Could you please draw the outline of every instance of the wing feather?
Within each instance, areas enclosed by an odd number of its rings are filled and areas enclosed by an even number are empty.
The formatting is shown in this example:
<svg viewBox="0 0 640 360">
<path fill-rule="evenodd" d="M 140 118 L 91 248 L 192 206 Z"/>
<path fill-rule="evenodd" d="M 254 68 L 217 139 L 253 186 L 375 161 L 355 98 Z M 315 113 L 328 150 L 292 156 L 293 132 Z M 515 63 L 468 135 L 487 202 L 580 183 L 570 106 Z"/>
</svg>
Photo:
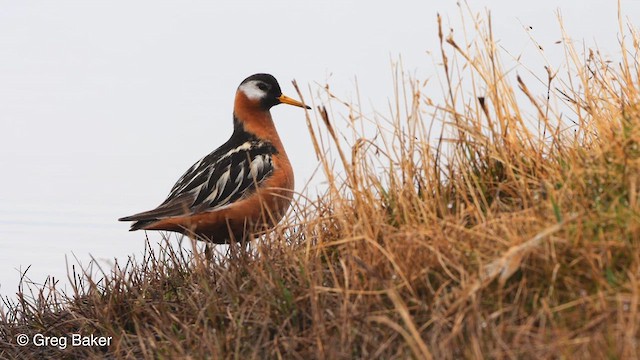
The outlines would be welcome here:
<svg viewBox="0 0 640 360">
<path fill-rule="evenodd" d="M 170 217 L 188 215 L 197 212 L 217 210 L 243 198 L 254 192 L 256 188 L 274 172 L 272 157 L 278 152 L 271 143 L 254 138 L 235 146 L 226 148 L 222 147 L 201 159 L 188 169 L 172 188 L 167 198 L 160 206 L 155 209 L 120 219 L 122 221 L 137 221 L 141 224 L 139 228 L 148 222 Z M 132 229 L 137 225 L 133 224 Z"/>
</svg>

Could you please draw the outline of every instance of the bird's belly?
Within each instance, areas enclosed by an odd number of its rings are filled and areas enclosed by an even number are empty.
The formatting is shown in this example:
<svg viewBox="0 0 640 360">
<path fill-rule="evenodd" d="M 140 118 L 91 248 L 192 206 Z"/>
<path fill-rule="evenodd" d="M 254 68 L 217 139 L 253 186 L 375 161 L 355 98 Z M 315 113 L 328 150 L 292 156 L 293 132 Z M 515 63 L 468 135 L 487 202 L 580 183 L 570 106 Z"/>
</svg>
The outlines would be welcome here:
<svg viewBox="0 0 640 360">
<path fill-rule="evenodd" d="M 261 188 L 247 198 L 238 201 L 225 208 L 210 212 L 205 212 L 182 217 L 175 217 L 162 220 L 146 229 L 177 231 L 192 237 L 195 236 L 202 240 L 220 244 L 227 243 L 231 240 L 240 241 L 253 233 L 263 231 L 276 225 L 283 217 L 290 205 L 293 193 L 293 184 L 286 183 L 287 188 Z"/>
<path fill-rule="evenodd" d="M 256 194 L 246 199 L 237 202 L 227 208 L 193 217 L 191 221 L 196 234 L 206 237 L 210 241 L 217 242 L 221 241 L 226 242 L 232 234 L 234 240 L 239 241 L 249 234 L 265 230 L 274 226 L 282 219 L 290 204 L 292 196 L 291 190 L 285 189 L 262 189 Z"/>
</svg>

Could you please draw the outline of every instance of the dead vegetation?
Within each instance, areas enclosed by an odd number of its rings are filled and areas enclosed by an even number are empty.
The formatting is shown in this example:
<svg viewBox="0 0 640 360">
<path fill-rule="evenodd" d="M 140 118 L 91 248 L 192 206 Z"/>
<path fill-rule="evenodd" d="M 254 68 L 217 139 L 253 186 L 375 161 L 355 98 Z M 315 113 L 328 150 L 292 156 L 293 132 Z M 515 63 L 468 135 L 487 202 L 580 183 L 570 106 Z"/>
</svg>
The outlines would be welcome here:
<svg viewBox="0 0 640 360">
<path fill-rule="evenodd" d="M 436 102 L 423 94 L 425 84 L 398 74 L 392 116 L 364 116 L 356 106 L 337 100 L 326 87 L 321 105 L 308 115 L 309 132 L 328 185 L 323 193 L 312 198 L 300 198 L 288 220 L 244 250 L 234 249 L 215 262 L 205 262 L 201 256 L 174 252 L 170 247 L 115 268 L 105 279 L 78 276 L 76 292 L 68 295 L 46 291 L 9 302 L 0 319 L 0 358 L 112 357 L 117 358 L 286 358 L 298 359 L 403 358 L 638 358 L 640 333 L 640 228 L 638 187 L 640 183 L 640 106 L 638 53 L 640 36 L 631 28 L 625 30 L 619 63 L 606 62 L 593 50 L 582 56 L 566 41 L 568 81 L 548 69 L 548 94 L 535 95 L 518 75 L 504 70 L 489 27 L 477 24 L 478 38 L 464 44 L 440 31 L 444 101 Z M 110 347 L 20 348 L 14 341 L 19 333 L 66 336 L 72 332 L 114 337 Z M 376 124 L 376 135 L 367 137 L 357 129 Z"/>
</svg>

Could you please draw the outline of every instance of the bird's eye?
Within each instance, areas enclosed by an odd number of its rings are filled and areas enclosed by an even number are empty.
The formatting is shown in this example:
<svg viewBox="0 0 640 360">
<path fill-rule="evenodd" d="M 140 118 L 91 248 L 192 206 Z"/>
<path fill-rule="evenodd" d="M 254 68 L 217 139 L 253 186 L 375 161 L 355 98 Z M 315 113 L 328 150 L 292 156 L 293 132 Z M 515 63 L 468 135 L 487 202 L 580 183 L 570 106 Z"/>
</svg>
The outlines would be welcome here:
<svg viewBox="0 0 640 360">
<path fill-rule="evenodd" d="M 260 90 L 265 91 L 267 91 L 268 88 L 266 84 L 262 83 L 258 83 L 257 86 Z"/>
</svg>

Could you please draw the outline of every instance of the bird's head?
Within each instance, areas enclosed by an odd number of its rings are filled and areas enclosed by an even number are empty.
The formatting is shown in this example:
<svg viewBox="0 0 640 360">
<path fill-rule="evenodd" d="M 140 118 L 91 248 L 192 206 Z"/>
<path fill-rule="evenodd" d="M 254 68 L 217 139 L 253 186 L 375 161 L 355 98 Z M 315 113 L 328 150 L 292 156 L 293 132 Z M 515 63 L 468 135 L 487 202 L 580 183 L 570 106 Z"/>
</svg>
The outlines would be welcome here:
<svg viewBox="0 0 640 360">
<path fill-rule="evenodd" d="M 268 111 L 272 107 L 279 104 L 287 104 L 309 109 L 309 107 L 294 99 L 283 95 L 280 87 L 277 81 L 272 75 L 259 73 L 244 79 L 238 88 L 238 93 L 242 93 L 246 97 L 248 101 L 264 111 Z"/>
</svg>

